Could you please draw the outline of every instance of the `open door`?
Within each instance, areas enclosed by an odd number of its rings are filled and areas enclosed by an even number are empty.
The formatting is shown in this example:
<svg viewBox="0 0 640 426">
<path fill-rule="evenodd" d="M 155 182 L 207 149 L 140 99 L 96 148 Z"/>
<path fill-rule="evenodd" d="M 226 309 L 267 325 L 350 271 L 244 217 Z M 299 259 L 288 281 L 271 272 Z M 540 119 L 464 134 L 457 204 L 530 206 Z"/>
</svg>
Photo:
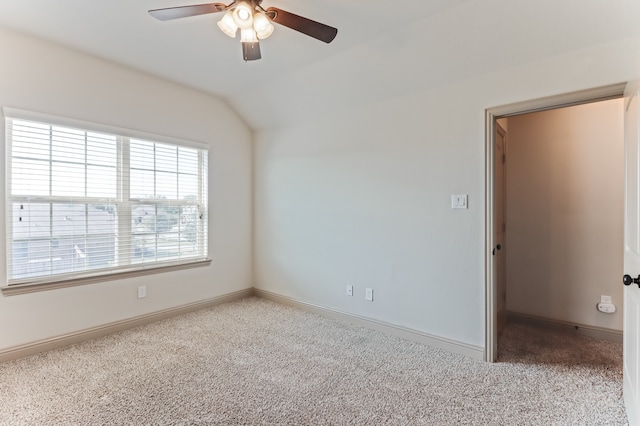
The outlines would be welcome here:
<svg viewBox="0 0 640 426">
<path fill-rule="evenodd" d="M 640 114 L 639 103 L 640 81 L 628 84 L 625 90 L 625 222 L 624 263 L 625 276 L 623 281 L 626 286 L 624 293 L 624 321 L 623 325 L 624 337 L 623 364 L 624 398 L 629 424 L 634 425 L 640 424 L 640 409 L 639 388 L 640 326 L 640 210 L 639 206 L 640 158 Z"/>
<path fill-rule="evenodd" d="M 506 131 L 496 122 L 495 145 L 494 176 L 494 238 L 495 246 L 492 252 L 494 260 L 494 274 L 496 294 L 496 331 L 499 336 L 507 322 L 506 290 L 506 261 L 505 257 L 506 249 L 506 240 L 505 236 L 506 228 L 505 208 L 506 198 L 506 174 L 505 170 L 506 164 L 506 150 L 507 138 Z"/>
<path fill-rule="evenodd" d="M 486 109 L 485 158 L 485 180 L 486 184 L 485 217 L 485 361 L 494 362 L 497 356 L 498 326 L 498 265 L 493 254 L 499 241 L 496 231 L 497 215 L 495 208 L 496 162 L 496 140 L 498 136 L 496 125 L 497 118 L 579 104 L 620 97 L 625 89 L 625 83 L 596 88 Z M 626 118 L 627 126 L 636 126 L 627 130 L 627 134 L 633 133 L 635 137 L 633 144 L 627 143 L 627 148 L 635 151 L 630 156 L 627 150 L 627 159 L 633 158 L 634 165 L 630 167 L 627 163 L 627 206 L 625 235 L 632 235 L 631 244 L 625 243 L 625 247 L 634 247 L 627 252 L 625 248 L 625 273 L 640 276 L 640 224 L 638 185 L 639 178 L 638 135 L 639 128 L 638 96 L 639 84 L 633 86 L 628 85 L 629 93 L 634 93 L 634 99 L 628 94 Z M 635 352 L 624 356 L 629 365 L 625 370 L 625 390 L 625 400 L 634 401 L 632 407 L 631 402 L 627 402 L 629 413 L 633 412 L 635 423 L 630 423 L 640 425 L 639 392 L 638 363 L 640 332 L 640 289 L 633 285 L 635 299 L 625 296 L 625 306 L 627 300 L 635 306 L 635 310 L 629 308 L 636 317 L 626 319 L 624 324 L 625 343 L 632 345 L 624 349 Z M 633 216 L 629 215 L 629 207 L 633 207 Z M 635 264 L 630 260 L 632 252 Z"/>
</svg>

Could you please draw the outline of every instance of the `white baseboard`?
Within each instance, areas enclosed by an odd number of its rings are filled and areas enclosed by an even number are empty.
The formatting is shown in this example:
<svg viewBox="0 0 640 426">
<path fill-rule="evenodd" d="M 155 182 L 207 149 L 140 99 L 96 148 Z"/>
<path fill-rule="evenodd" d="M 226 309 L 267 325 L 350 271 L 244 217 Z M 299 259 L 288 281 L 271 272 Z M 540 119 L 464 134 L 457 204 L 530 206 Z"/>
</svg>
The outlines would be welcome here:
<svg viewBox="0 0 640 426">
<path fill-rule="evenodd" d="M 42 340 L 0 350 L 0 362 L 21 358 L 42 352 L 92 339 L 147 324 L 164 319 L 244 298 L 254 295 L 253 287 L 209 299 L 159 311 L 74 332 Z"/>
<path fill-rule="evenodd" d="M 254 288 L 254 295 L 269 300 L 318 314 L 323 316 L 383 332 L 394 336 L 413 341 L 450 352 L 460 354 L 472 358 L 480 360 L 484 360 L 484 348 L 471 345 L 445 338 L 428 334 L 417 330 L 364 317 L 300 301 L 290 297 L 280 295 L 275 293 L 260 289 Z"/>
<path fill-rule="evenodd" d="M 541 327 L 556 329 L 592 337 L 597 339 L 623 343 L 623 331 L 594 326 L 585 325 L 581 324 L 558 320 L 551 319 L 525 314 L 514 312 L 508 312 L 507 317 L 507 321 L 511 321 L 533 325 Z"/>
<path fill-rule="evenodd" d="M 360 326 L 380 331 L 388 334 L 480 360 L 484 359 L 484 348 L 466 344 L 405 327 L 376 320 L 304 302 L 264 290 L 253 288 L 249 288 L 206 300 L 188 304 L 94 327 L 38 341 L 12 347 L 0 350 L 0 362 L 8 361 L 111 334 L 183 314 L 252 296 L 260 297 L 327 317 Z"/>
</svg>

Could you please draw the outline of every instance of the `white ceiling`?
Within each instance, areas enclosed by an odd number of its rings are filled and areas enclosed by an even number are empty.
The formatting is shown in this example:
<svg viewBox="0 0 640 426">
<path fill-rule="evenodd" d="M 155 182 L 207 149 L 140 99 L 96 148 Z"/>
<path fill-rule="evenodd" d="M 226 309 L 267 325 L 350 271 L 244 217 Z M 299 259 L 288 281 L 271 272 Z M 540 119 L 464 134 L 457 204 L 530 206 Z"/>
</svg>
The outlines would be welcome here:
<svg viewBox="0 0 640 426">
<path fill-rule="evenodd" d="M 331 44 L 326 44 L 279 25 L 270 38 L 261 42 L 262 60 L 244 63 L 240 43 L 227 37 L 215 26 L 222 14 L 213 14 L 162 22 L 151 17 L 146 11 L 151 9 L 204 3 L 200 0 L 0 0 L 0 25 L 43 38 L 220 96 L 254 129 L 270 127 L 329 110 L 333 111 L 370 101 L 429 87 L 488 71 L 498 66 L 505 67 L 568 51 L 623 38 L 636 37 L 640 34 L 640 0 L 406 0 L 358 2 L 347 0 L 264 0 L 263 7 L 274 6 L 339 28 L 338 36 Z"/>
</svg>

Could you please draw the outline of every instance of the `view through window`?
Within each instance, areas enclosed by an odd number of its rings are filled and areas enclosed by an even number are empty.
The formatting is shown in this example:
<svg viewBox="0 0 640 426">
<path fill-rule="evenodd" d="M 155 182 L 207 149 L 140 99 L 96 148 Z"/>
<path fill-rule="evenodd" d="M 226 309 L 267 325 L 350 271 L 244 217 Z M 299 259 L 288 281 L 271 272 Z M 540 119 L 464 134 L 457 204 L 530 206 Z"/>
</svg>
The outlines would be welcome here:
<svg viewBox="0 0 640 426">
<path fill-rule="evenodd" d="M 97 132 L 61 125 L 11 118 L 7 118 L 7 194 L 9 210 L 7 225 L 7 268 L 9 285 L 54 278 L 70 278 L 90 272 L 107 274 L 113 271 L 205 258 L 207 254 L 207 151 L 199 148 Z"/>
</svg>

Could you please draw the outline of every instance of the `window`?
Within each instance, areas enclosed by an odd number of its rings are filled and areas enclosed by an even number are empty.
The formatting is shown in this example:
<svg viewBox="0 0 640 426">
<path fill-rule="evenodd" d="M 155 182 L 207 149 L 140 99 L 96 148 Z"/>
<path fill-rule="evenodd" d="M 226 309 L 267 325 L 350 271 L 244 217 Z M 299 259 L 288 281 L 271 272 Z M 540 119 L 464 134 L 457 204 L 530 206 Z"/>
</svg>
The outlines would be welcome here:
<svg viewBox="0 0 640 426">
<path fill-rule="evenodd" d="M 206 260 L 207 253 L 207 150 L 193 144 L 159 141 L 122 131 L 101 131 L 94 125 L 53 119 L 41 120 L 30 119 L 29 114 L 5 109 L 6 119 L 7 177 L 7 269 L 8 285 L 42 283 Z"/>
</svg>

